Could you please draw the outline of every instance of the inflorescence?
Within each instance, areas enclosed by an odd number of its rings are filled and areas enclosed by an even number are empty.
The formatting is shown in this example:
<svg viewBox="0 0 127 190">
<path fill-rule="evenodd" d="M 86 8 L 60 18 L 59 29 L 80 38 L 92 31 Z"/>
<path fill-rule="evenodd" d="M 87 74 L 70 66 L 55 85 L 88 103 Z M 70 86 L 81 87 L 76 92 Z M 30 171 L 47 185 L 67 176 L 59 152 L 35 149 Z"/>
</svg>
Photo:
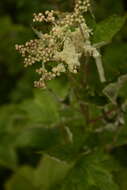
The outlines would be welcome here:
<svg viewBox="0 0 127 190">
<path fill-rule="evenodd" d="M 86 56 L 90 56 L 97 57 L 99 54 L 96 48 L 91 45 L 90 39 L 91 31 L 87 25 L 83 14 L 89 10 L 90 4 L 89 0 L 79 0 L 76 4 L 72 13 L 68 13 L 63 16 L 58 12 L 51 10 L 44 13 L 34 14 L 33 22 L 41 22 L 39 23 L 45 22 L 51 24 L 51 29 L 49 33 L 36 32 L 38 35 L 38 39 L 31 40 L 24 45 L 16 45 L 16 48 L 21 54 L 24 58 L 25 67 L 32 65 L 37 62 L 41 63 L 41 67 L 35 71 L 40 75 L 40 80 L 35 82 L 35 87 L 44 88 L 46 87 L 46 81 L 50 80 L 61 74 L 66 72 L 77 73 L 80 66 L 80 59 L 82 55 Z M 48 66 L 50 62 L 51 67 Z"/>
</svg>

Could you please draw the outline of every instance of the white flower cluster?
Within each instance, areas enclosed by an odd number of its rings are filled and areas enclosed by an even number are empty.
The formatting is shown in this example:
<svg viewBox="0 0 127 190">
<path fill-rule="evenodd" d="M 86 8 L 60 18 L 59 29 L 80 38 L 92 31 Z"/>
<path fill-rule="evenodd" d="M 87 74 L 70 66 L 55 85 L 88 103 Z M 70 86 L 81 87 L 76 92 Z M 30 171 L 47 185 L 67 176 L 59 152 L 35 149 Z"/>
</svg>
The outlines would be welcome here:
<svg viewBox="0 0 127 190">
<path fill-rule="evenodd" d="M 87 25 L 84 18 L 83 13 L 87 12 L 90 8 L 90 4 L 89 0 L 79 0 L 76 4 L 72 13 L 68 13 L 63 16 L 59 12 L 51 11 L 47 11 L 44 13 L 34 14 L 33 22 L 47 22 L 51 23 L 51 29 L 49 33 L 44 34 L 41 32 L 35 31 L 39 38 L 26 43 L 25 45 L 16 45 L 16 49 L 21 53 L 24 58 L 25 67 L 33 64 L 36 62 L 41 63 L 41 68 L 36 70 L 41 76 L 39 81 L 35 81 L 35 86 L 41 88 L 46 87 L 46 81 L 50 80 L 59 75 L 66 72 L 77 73 L 80 66 L 80 59 L 82 55 L 86 56 L 90 56 L 97 57 L 99 54 L 96 48 L 91 45 L 90 38 L 91 31 Z M 50 63 L 51 67 L 47 67 L 48 63 Z"/>
</svg>

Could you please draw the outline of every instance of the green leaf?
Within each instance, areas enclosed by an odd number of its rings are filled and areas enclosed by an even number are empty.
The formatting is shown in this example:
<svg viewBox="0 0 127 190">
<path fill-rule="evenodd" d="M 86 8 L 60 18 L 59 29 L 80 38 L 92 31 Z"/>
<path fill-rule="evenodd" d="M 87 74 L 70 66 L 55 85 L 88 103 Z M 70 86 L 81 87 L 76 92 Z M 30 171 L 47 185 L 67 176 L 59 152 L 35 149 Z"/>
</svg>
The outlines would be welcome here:
<svg viewBox="0 0 127 190">
<path fill-rule="evenodd" d="M 37 127 L 35 128 L 29 128 L 23 131 L 17 138 L 16 143 L 15 141 L 16 146 L 21 147 L 29 147 L 34 148 L 38 150 L 41 149 L 41 150 L 45 150 L 52 147 L 53 146 L 54 146 L 60 142 L 61 140 L 61 131 L 57 128 L 47 128 L 41 127 Z"/>
<path fill-rule="evenodd" d="M 73 164 L 69 164 L 63 161 L 60 161 L 60 160 L 53 157 L 51 157 L 47 155 L 45 155 L 42 159 L 35 172 L 35 183 L 43 189 L 46 190 L 51 188 L 58 183 L 62 182 L 62 181 L 65 177 L 70 169 L 72 168 Z"/>
<path fill-rule="evenodd" d="M 18 159 L 17 161 L 17 156 L 15 151 L 12 147 L 8 146 L 0 145 L 0 165 L 13 170 L 14 169 L 16 168 L 18 163 L 17 164 Z"/>
<path fill-rule="evenodd" d="M 117 190 L 118 188 L 118 186 L 114 183 L 113 178 L 109 171 L 108 171 L 101 167 L 94 165 L 96 166 L 91 166 L 93 167 L 89 168 L 88 173 L 89 171 L 89 182 L 90 180 L 92 184 L 98 187 L 99 187 L 100 190 Z"/>
<path fill-rule="evenodd" d="M 87 138 L 88 134 L 85 130 L 86 130 L 86 123 L 83 117 L 80 112 L 73 108 L 65 107 L 62 111 L 61 113 L 61 117 L 63 122 L 60 126 L 62 133 L 62 137 L 64 137 L 65 138 L 61 138 L 61 142 L 59 142 L 56 146 L 52 147 L 52 149 L 48 151 L 49 154 L 62 160 L 67 160 L 71 161 L 75 159 L 83 148 Z"/>
<path fill-rule="evenodd" d="M 75 162 L 68 163 L 60 160 L 54 157 L 52 157 L 48 155 L 44 155 L 42 159 L 38 165 L 37 168 L 33 169 L 29 167 L 24 167 L 19 169 L 6 184 L 6 190 L 18 190 L 22 189 L 29 190 L 29 189 L 36 190 L 58 190 L 76 190 L 74 189 L 83 190 L 94 190 L 92 189 L 101 190 L 118 190 L 118 185 L 114 182 L 113 177 L 105 162 L 108 159 L 102 154 L 104 153 L 96 153 L 92 155 L 79 155 L 79 160 L 75 159 Z"/>
<path fill-rule="evenodd" d="M 62 78 L 57 78 L 48 82 L 48 86 L 51 90 L 52 96 L 53 94 L 56 98 L 60 100 L 64 100 L 68 94 L 69 92 L 69 86 L 70 88 L 68 81 L 64 81 L 66 80 L 63 78 L 62 77 L 63 80 L 60 79 Z"/>
<path fill-rule="evenodd" d="M 109 43 L 115 35 L 120 30 L 124 24 L 127 18 L 127 16 L 122 16 L 124 17 L 118 16 L 112 16 L 104 20 L 99 23 L 97 23 L 94 33 L 92 41 L 94 42 L 92 43 L 97 43 L 104 42 Z"/>
<path fill-rule="evenodd" d="M 120 190 L 126 190 L 127 188 L 127 179 L 126 181 L 127 177 L 127 169 L 126 168 L 122 168 L 121 171 L 120 169 L 118 173 L 116 173 L 116 178 L 118 183 L 120 187 Z"/>
<path fill-rule="evenodd" d="M 38 190 L 42 189 L 47 190 L 54 187 L 56 184 L 62 182 L 63 178 L 64 179 L 68 172 L 73 166 L 73 164 L 71 163 L 67 163 L 63 161 L 58 160 L 57 158 L 51 157 L 47 155 L 44 155 L 37 168 L 35 169 L 25 166 L 16 171 L 16 172 L 8 181 L 5 186 L 6 188 L 6 190 L 23 190 L 21 189 L 28 190 Z"/>
<path fill-rule="evenodd" d="M 84 156 L 77 162 L 75 166 L 68 174 L 63 182 L 64 183 L 59 186 L 56 187 L 59 187 L 55 189 L 64 190 L 73 190 L 77 189 L 82 190 L 96 189 L 103 190 L 118 190 L 118 188 L 117 184 L 113 181 L 113 177 L 111 173 L 107 170 L 103 166 L 101 162 L 97 156 L 93 155 L 91 156 Z"/>
<path fill-rule="evenodd" d="M 40 90 L 38 89 L 35 93 L 34 99 L 23 101 L 25 102 L 21 104 L 21 110 L 26 112 L 26 114 L 28 118 L 28 125 L 33 126 L 35 124 L 47 125 L 52 124 L 57 124 L 55 123 L 59 122 L 59 108 L 57 102 L 56 102 L 54 97 L 46 90 Z"/>
<path fill-rule="evenodd" d="M 8 181 L 5 185 L 6 190 L 39 190 L 34 184 L 33 180 L 31 179 L 34 179 L 34 170 L 31 168 L 27 166 L 25 166 L 23 167 L 18 170 L 17 170 L 16 174 L 13 175 Z"/>
<path fill-rule="evenodd" d="M 127 50 L 127 45 L 126 43 L 116 42 L 118 43 L 114 43 L 109 46 L 106 47 L 103 54 L 103 62 L 105 70 L 106 77 L 108 81 L 117 80 L 115 79 L 119 76 L 127 73 L 127 52 L 126 54 Z"/>
</svg>

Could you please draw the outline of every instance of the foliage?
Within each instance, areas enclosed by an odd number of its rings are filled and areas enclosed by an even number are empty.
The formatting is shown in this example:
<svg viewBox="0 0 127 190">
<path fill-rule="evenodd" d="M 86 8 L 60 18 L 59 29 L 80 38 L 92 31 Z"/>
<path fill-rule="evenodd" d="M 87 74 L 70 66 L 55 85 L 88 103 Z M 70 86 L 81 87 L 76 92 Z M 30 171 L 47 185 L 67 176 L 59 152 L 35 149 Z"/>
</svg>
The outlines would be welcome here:
<svg viewBox="0 0 127 190">
<path fill-rule="evenodd" d="M 17 54 L 14 47 L 15 43 L 23 43 L 27 40 L 35 38 L 32 29 L 30 30 L 30 22 L 33 12 L 37 12 L 48 9 L 57 9 L 64 11 L 71 11 L 73 7 L 71 0 L 60 1 L 58 0 L 52 1 L 48 0 L 43 2 L 39 0 L 36 1 L 16 0 L 11 1 L 6 0 L 0 3 L 1 10 L 0 11 L 1 19 L 0 42 L 0 77 L 1 81 L 0 96 L 0 173 L 1 180 L 0 185 L 0 190 L 58 190 L 108 190 L 127 190 L 127 185 L 126 181 L 127 173 L 127 86 L 127 52 L 126 35 L 127 31 L 126 26 L 127 18 L 125 1 L 105 0 L 97 0 L 92 2 L 92 8 L 90 12 L 85 14 L 86 22 L 89 28 L 93 29 L 93 34 L 90 39 L 94 47 L 100 52 L 102 60 L 106 81 L 101 83 L 98 73 L 103 74 L 101 68 L 96 66 L 95 62 L 91 57 L 86 61 L 83 57 L 81 60 L 80 72 L 76 74 L 70 73 L 65 73 L 47 83 L 47 89 L 35 89 L 32 82 L 37 79 L 34 72 L 35 67 L 25 70 L 21 64 L 22 60 Z M 40 30 L 47 30 L 48 25 L 44 24 Z"/>
</svg>

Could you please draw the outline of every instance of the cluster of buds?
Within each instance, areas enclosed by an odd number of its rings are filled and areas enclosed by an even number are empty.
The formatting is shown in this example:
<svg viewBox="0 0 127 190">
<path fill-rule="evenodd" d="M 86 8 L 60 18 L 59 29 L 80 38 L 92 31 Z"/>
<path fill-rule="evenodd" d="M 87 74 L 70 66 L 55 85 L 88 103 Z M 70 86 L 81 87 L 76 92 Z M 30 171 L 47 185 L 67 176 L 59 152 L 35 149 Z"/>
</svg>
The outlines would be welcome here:
<svg viewBox="0 0 127 190">
<path fill-rule="evenodd" d="M 45 14 L 41 13 L 38 14 L 34 13 L 34 14 L 33 17 L 34 15 L 33 22 L 45 22 L 43 21 L 48 22 L 54 22 L 55 20 L 54 11 L 52 10 L 50 11 L 45 11 Z"/>
<path fill-rule="evenodd" d="M 68 14 L 65 16 L 66 17 L 62 19 L 59 24 L 61 25 L 68 26 L 68 25 L 71 26 L 77 25 L 81 24 L 85 22 L 85 20 L 83 16 L 83 13 L 87 12 L 89 10 L 90 6 L 90 0 L 82 0 L 77 1 L 77 2 L 74 9 L 73 13 Z"/>
<path fill-rule="evenodd" d="M 34 14 L 33 22 L 49 22 L 53 24 L 49 33 L 44 34 L 41 32 L 36 31 L 37 36 L 38 34 L 38 39 L 32 40 L 24 45 L 16 45 L 16 48 L 21 54 L 24 58 L 24 63 L 26 67 L 33 64 L 36 62 L 42 66 L 36 71 L 40 76 L 40 80 L 35 82 L 35 87 L 44 88 L 46 87 L 46 82 L 66 72 L 77 73 L 80 66 L 80 59 L 82 55 L 87 56 L 97 56 L 97 52 L 96 48 L 91 45 L 90 41 L 90 37 L 91 31 L 87 25 L 84 18 L 83 14 L 89 10 L 90 6 L 89 0 L 79 0 L 76 4 L 73 13 L 68 13 L 63 17 L 62 13 L 55 18 L 54 14 L 56 13 L 53 11 L 47 11 L 44 13 Z M 48 62 L 53 65 L 51 67 L 47 67 Z M 72 26 L 74 29 L 72 32 Z"/>
<path fill-rule="evenodd" d="M 42 39 L 37 39 L 29 41 L 31 42 L 26 42 L 26 44 L 24 45 L 16 45 L 16 50 L 18 50 L 24 58 L 24 62 L 25 66 L 26 67 L 30 65 L 32 65 L 36 62 L 44 61 L 42 62 L 45 63 L 53 59 L 53 56 L 56 49 L 55 48 L 55 43 L 52 37 L 52 36 L 45 34 L 43 36 L 42 34 Z"/>
<path fill-rule="evenodd" d="M 79 14 L 83 14 L 81 13 L 87 12 L 90 7 L 90 0 L 83 1 L 79 0 L 79 2 L 78 0 L 75 6 L 74 11 L 75 12 Z"/>
<path fill-rule="evenodd" d="M 36 71 L 40 76 L 41 74 L 41 77 L 39 81 L 35 81 L 34 84 L 35 87 L 40 88 L 46 88 L 46 83 L 44 82 L 52 79 L 54 78 L 54 77 L 51 72 L 48 72 L 44 67 L 44 66 L 41 68 L 36 70 Z"/>
</svg>

